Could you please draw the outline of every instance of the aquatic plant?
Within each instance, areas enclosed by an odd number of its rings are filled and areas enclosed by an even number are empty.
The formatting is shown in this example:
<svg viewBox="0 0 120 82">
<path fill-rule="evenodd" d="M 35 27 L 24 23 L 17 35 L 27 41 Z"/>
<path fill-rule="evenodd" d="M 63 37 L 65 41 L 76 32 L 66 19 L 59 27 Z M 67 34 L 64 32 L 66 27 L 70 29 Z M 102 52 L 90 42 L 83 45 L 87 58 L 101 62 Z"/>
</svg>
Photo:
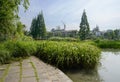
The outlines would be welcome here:
<svg viewBox="0 0 120 82">
<path fill-rule="evenodd" d="M 84 68 L 94 68 L 97 64 L 99 62 L 100 56 L 100 49 L 86 42 L 65 42 L 49 41 L 26 41 L 28 42 L 22 41 L 18 41 L 14 42 L 8 41 L 9 42 L 5 42 L 2 49 L 0 51 L 2 55 L 0 55 L 0 59 L 2 58 L 4 58 L 0 61 L 1 62 L 5 63 L 2 60 L 8 60 L 12 58 L 14 58 L 23 57 L 21 58 L 27 57 L 33 55 L 37 56 L 38 57 L 45 62 L 46 62 L 60 68 L 73 68 L 77 67 Z M 1 47 L 3 46 L 1 45 L 0 45 Z"/>
<path fill-rule="evenodd" d="M 110 48 L 116 49 L 120 49 L 120 41 L 112 41 L 106 40 L 102 40 L 98 42 L 95 42 L 98 47 L 103 48 L 107 48 L 112 49 Z"/>
<path fill-rule="evenodd" d="M 37 45 L 39 46 L 36 54 L 37 58 L 38 57 L 44 61 L 48 63 L 52 64 L 60 68 L 71 68 L 75 67 L 86 68 L 94 68 L 99 61 L 100 57 L 100 50 L 96 47 L 95 46 L 82 43 L 81 45 L 81 43 L 71 42 L 70 43 L 64 42 L 53 42 L 49 41 L 51 42 L 44 42 Z"/>
</svg>

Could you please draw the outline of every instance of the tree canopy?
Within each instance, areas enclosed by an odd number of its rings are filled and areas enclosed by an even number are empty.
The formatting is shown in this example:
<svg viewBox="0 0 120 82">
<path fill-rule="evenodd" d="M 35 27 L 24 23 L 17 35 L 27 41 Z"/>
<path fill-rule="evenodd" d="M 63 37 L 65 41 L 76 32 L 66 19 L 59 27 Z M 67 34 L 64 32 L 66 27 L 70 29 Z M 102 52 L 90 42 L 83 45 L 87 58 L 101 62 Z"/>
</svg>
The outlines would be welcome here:
<svg viewBox="0 0 120 82">
<path fill-rule="evenodd" d="M 21 5 L 22 4 L 26 11 L 26 9 L 27 9 L 29 5 L 29 1 L 27 0 L 0 0 L 0 40 L 9 39 L 7 38 L 12 38 L 12 37 L 15 33 L 17 25 L 17 22 L 19 22 L 19 18 L 18 20 L 19 17 L 18 15 L 19 9 L 19 5 Z"/>
</svg>

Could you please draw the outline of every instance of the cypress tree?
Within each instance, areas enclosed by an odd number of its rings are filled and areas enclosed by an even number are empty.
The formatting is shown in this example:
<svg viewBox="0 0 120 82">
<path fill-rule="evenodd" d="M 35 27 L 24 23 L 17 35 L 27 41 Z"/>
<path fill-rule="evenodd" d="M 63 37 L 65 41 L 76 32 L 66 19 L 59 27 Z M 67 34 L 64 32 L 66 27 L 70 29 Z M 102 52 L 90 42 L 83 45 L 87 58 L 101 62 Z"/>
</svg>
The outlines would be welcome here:
<svg viewBox="0 0 120 82">
<path fill-rule="evenodd" d="M 37 35 L 39 39 L 44 39 L 46 35 L 46 29 L 43 15 L 42 10 L 41 13 L 38 15 L 37 20 Z"/>
<path fill-rule="evenodd" d="M 31 34 L 33 38 L 37 38 L 37 36 L 36 29 L 37 31 L 36 26 L 36 21 L 37 21 L 35 17 L 32 21 L 30 29 L 30 34 Z"/>
<path fill-rule="evenodd" d="M 32 38 L 39 39 L 45 39 L 46 37 L 46 28 L 44 20 L 43 13 L 41 13 L 43 12 L 39 13 L 36 19 L 33 19 L 30 30 L 31 30 L 31 35 L 34 37 Z"/>
<path fill-rule="evenodd" d="M 90 31 L 89 26 L 89 25 L 86 14 L 85 10 L 84 9 L 82 16 L 80 25 L 79 36 L 81 40 L 83 40 L 87 39 Z"/>
</svg>

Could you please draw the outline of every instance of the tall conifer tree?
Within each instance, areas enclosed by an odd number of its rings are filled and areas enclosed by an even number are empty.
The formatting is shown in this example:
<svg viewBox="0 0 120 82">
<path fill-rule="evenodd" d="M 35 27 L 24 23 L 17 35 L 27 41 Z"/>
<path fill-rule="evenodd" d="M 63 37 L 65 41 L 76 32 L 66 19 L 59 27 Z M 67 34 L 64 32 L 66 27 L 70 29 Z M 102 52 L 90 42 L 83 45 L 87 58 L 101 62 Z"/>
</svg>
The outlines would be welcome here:
<svg viewBox="0 0 120 82">
<path fill-rule="evenodd" d="M 34 37 L 32 38 L 39 39 L 45 39 L 46 37 L 46 28 L 44 19 L 42 11 L 40 12 L 42 13 L 39 13 L 36 19 L 33 19 L 30 30 L 31 30 L 31 35 Z"/>
<path fill-rule="evenodd" d="M 37 21 L 35 17 L 32 21 L 31 25 L 30 32 L 33 38 L 37 38 L 36 29 L 37 31 L 36 26 L 36 21 Z"/>
<path fill-rule="evenodd" d="M 79 36 L 81 40 L 83 40 L 87 39 L 90 31 L 89 26 L 89 25 L 86 14 L 85 10 L 84 9 L 82 16 L 80 25 Z"/>
</svg>

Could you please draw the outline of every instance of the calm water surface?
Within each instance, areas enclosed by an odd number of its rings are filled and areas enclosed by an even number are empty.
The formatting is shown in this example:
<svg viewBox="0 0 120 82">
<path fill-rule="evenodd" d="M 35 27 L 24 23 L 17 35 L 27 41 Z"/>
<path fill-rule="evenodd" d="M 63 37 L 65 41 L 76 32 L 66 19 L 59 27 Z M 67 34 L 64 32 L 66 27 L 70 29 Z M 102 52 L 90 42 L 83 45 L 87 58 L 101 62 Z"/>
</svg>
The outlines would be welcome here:
<svg viewBox="0 0 120 82">
<path fill-rule="evenodd" d="M 102 57 L 100 61 L 100 65 L 98 66 L 96 70 L 87 71 L 81 70 L 70 70 L 65 73 L 75 82 L 120 82 L 120 49 L 119 51 L 111 50 L 107 51 L 109 50 L 106 51 L 102 51 Z"/>
</svg>

